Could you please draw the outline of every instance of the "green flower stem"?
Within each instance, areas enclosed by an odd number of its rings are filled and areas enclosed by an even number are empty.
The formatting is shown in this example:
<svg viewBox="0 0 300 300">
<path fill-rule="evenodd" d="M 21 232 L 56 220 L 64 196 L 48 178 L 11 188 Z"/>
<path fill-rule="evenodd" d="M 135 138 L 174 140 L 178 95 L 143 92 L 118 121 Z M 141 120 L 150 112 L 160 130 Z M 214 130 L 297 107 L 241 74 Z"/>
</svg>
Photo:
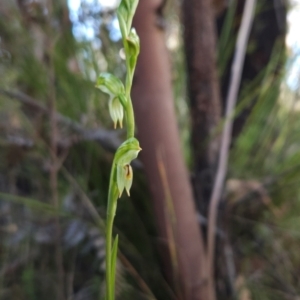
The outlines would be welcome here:
<svg viewBox="0 0 300 300">
<path fill-rule="evenodd" d="M 117 164 L 113 163 L 110 179 L 109 193 L 108 198 L 107 214 L 106 227 L 106 300 L 114 300 L 114 293 L 115 281 L 112 277 L 113 272 L 112 267 L 112 246 L 113 224 L 116 212 L 117 205 L 118 193 L 117 185 L 114 178 L 116 173 L 116 165 Z"/>
<path fill-rule="evenodd" d="M 129 58 L 126 54 L 126 67 L 127 69 L 125 87 L 125 92 L 127 100 L 126 110 L 125 111 L 127 126 L 127 138 L 130 138 L 134 136 L 135 128 L 135 123 L 134 114 L 131 96 L 131 90 L 133 78 L 133 74 L 134 70 L 131 70 L 129 63 Z M 125 49 L 125 53 L 128 53 L 128 46 L 127 42 L 124 38 L 123 40 L 124 48 Z"/>
<path fill-rule="evenodd" d="M 134 136 L 135 128 L 135 124 L 133 108 L 132 103 L 130 95 L 127 99 L 128 99 L 127 108 L 125 112 L 126 116 L 127 128 L 127 138 L 135 137 Z"/>
<path fill-rule="evenodd" d="M 114 217 L 109 217 L 107 213 L 106 230 L 106 300 L 113 300 L 114 298 L 113 292 L 112 288 L 114 284 L 111 278 L 112 278 L 111 259 L 112 255 L 111 257 L 112 250 L 111 252 L 112 246 L 112 233 Z"/>
</svg>

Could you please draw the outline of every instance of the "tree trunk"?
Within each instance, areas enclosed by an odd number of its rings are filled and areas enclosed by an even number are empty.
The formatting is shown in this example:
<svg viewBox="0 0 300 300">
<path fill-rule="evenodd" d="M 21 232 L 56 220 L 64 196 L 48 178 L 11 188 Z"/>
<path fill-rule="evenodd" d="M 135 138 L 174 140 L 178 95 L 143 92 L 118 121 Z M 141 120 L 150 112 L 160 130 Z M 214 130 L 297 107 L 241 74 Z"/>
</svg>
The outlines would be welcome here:
<svg viewBox="0 0 300 300">
<path fill-rule="evenodd" d="M 197 198 L 197 202 L 202 212 L 206 215 L 208 202 L 210 195 L 216 166 L 218 158 L 219 142 L 218 138 L 212 136 L 214 130 L 220 121 L 221 115 L 221 104 L 218 78 L 216 62 L 216 34 L 214 24 L 214 14 L 211 0 L 184 0 L 182 6 L 184 30 L 184 44 L 185 48 L 188 80 L 187 84 L 191 107 L 192 127 L 192 144 L 194 156 L 195 182 L 195 190 Z"/>
<path fill-rule="evenodd" d="M 165 47 L 163 31 L 157 25 L 157 11 L 160 4 L 158 0 L 142 0 L 139 4 L 134 21 L 134 25 L 141 39 L 141 52 L 138 61 L 132 94 L 138 130 L 138 136 L 142 147 L 141 158 L 144 164 L 150 187 L 153 196 L 153 200 L 161 251 L 163 255 L 164 269 L 168 280 L 176 293 L 177 299 L 196 300 L 206 300 L 206 275 L 204 263 L 204 249 L 195 210 L 191 187 L 181 151 L 173 101 L 170 70 L 168 60 L 168 55 Z"/>
</svg>

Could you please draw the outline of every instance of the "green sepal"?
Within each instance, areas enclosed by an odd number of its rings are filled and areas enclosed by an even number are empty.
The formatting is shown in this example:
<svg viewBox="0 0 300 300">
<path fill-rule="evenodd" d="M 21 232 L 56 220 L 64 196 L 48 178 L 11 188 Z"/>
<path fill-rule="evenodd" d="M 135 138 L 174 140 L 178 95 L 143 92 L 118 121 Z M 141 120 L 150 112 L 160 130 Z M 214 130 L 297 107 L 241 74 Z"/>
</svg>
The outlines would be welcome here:
<svg viewBox="0 0 300 300">
<path fill-rule="evenodd" d="M 119 96 L 120 94 L 124 94 L 125 92 L 124 86 L 120 79 L 109 73 L 101 73 L 98 78 L 96 84 L 96 88 L 98 88 L 103 92 L 108 94 L 111 96 Z"/>
<path fill-rule="evenodd" d="M 113 299 L 115 299 L 115 283 L 116 265 L 117 258 L 118 246 L 118 235 L 116 235 L 116 239 L 115 237 L 112 248 L 111 259 L 111 279 L 112 285 L 111 287 L 112 291 Z"/>
<path fill-rule="evenodd" d="M 118 194 L 119 198 L 120 198 L 122 194 L 125 187 L 125 183 L 126 179 L 124 165 L 118 164 L 117 167 L 117 180 Z"/>
<path fill-rule="evenodd" d="M 129 32 L 132 24 L 132 20 L 136 10 L 138 3 L 139 0 L 122 0 L 117 10 L 117 14 L 119 22 L 119 24 L 123 39 L 124 40 L 126 39 Z"/>
<path fill-rule="evenodd" d="M 141 149 L 139 143 L 139 142 L 136 138 L 132 137 L 123 142 L 117 150 L 114 160 L 117 165 L 122 164 L 122 165 L 129 164 L 130 164 L 131 161 L 136 158 L 138 154 Z"/>
<path fill-rule="evenodd" d="M 109 112 L 114 124 L 114 129 L 116 129 L 118 121 L 121 128 L 123 127 L 123 122 L 124 110 L 122 105 L 119 99 L 119 97 L 111 97 L 111 98 L 109 101 Z"/>
</svg>

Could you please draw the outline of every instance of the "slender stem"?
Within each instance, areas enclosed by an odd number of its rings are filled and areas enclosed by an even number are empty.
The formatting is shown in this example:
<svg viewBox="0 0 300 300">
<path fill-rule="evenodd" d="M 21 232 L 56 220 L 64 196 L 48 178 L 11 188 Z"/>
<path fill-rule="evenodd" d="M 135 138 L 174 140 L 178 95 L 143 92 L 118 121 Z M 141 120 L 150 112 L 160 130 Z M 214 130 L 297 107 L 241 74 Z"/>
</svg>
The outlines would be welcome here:
<svg viewBox="0 0 300 300">
<path fill-rule="evenodd" d="M 127 100 L 127 105 L 125 110 L 127 126 L 127 138 L 129 138 L 134 137 L 135 127 L 134 113 L 132 103 L 131 96 L 130 94 L 132 85 L 133 77 L 134 70 L 131 70 L 129 63 L 129 58 L 126 54 L 126 66 L 127 72 L 126 77 L 125 88 L 125 92 Z M 125 53 L 129 53 L 127 41 L 124 38 L 123 40 L 125 52 Z"/>
<path fill-rule="evenodd" d="M 57 213 L 54 218 L 55 232 L 55 250 L 54 254 L 57 274 L 57 300 L 65 300 L 64 289 L 64 278 L 63 257 L 63 253 L 61 245 L 61 234 L 62 236 L 60 221 L 58 213 L 59 202 L 58 185 L 58 174 L 59 168 L 57 152 L 57 143 L 58 129 L 56 115 L 56 103 L 55 80 L 54 57 L 55 42 L 53 38 L 54 34 L 50 24 L 50 18 L 46 28 L 47 39 L 46 40 L 49 58 L 46 64 L 48 68 L 49 79 L 48 80 L 49 84 L 48 101 L 49 114 L 50 132 L 50 139 L 49 143 L 50 149 L 51 165 L 49 177 L 51 193 L 52 203 Z M 48 0 L 47 5 L 49 18 L 52 16 L 53 6 L 52 0 Z"/>
<path fill-rule="evenodd" d="M 134 115 L 132 103 L 130 95 L 129 97 L 127 97 L 128 100 L 126 112 L 127 132 L 127 138 L 135 137 L 134 136 L 135 126 Z"/>
<path fill-rule="evenodd" d="M 111 279 L 112 270 L 111 269 L 111 259 L 112 239 L 112 235 L 113 223 L 114 217 L 110 216 L 110 218 L 108 213 L 107 215 L 106 234 L 106 293 L 107 297 L 106 300 L 113 300 L 113 292 L 111 288 L 112 284 Z"/>
<path fill-rule="evenodd" d="M 114 160 L 111 172 L 110 179 L 107 210 L 106 231 L 106 293 L 107 297 L 106 300 L 114 300 L 114 278 L 112 278 L 112 267 L 111 263 L 112 259 L 112 244 L 113 224 L 117 206 L 118 192 L 116 184 L 114 180 L 115 175 L 116 171 L 116 165 Z"/>
</svg>

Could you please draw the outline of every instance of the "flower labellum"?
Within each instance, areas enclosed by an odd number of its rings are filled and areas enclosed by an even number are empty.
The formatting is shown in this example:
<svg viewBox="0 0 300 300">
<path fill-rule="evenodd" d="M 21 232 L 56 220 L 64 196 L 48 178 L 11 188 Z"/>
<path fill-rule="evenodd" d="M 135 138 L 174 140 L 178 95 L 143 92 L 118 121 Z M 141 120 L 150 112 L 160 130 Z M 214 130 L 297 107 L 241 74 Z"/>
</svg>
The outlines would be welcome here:
<svg viewBox="0 0 300 300">
<path fill-rule="evenodd" d="M 124 189 L 124 187 L 126 191 L 128 196 L 130 196 L 130 189 L 132 185 L 133 178 L 133 174 L 132 167 L 128 164 L 124 165 L 121 165 L 117 167 L 117 179 L 119 194 L 119 196 L 120 198 Z"/>
<path fill-rule="evenodd" d="M 125 173 L 126 171 L 125 176 L 126 180 L 125 181 L 125 189 L 126 191 L 128 196 L 130 196 L 130 189 L 132 185 L 133 179 L 133 173 L 131 165 L 127 164 L 129 165 L 125 165 Z"/>
</svg>

